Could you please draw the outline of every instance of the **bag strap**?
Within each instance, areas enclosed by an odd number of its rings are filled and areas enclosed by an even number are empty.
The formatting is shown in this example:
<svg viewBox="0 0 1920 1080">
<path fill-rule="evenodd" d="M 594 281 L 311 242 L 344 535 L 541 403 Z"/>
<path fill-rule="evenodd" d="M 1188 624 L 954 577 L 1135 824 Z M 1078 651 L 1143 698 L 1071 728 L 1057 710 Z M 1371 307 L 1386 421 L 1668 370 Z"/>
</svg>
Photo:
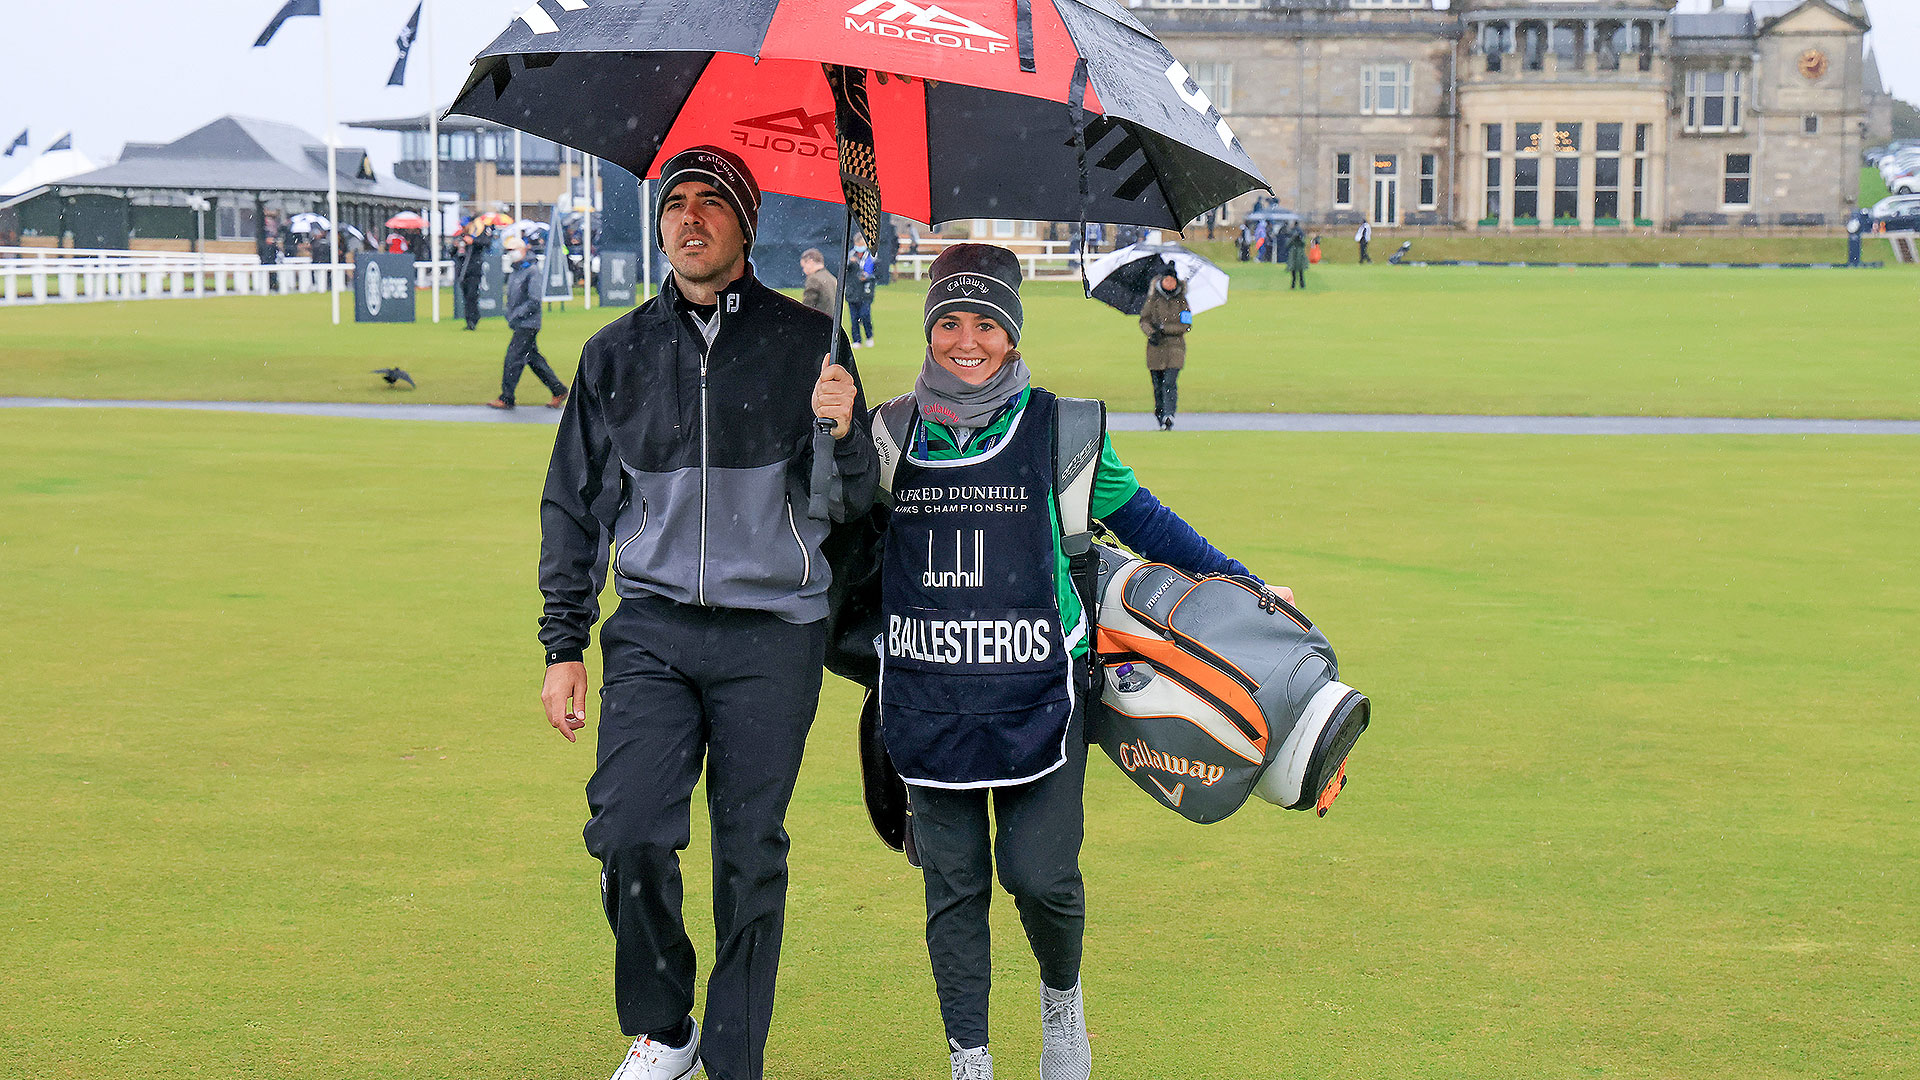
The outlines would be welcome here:
<svg viewBox="0 0 1920 1080">
<path fill-rule="evenodd" d="M 1100 399 L 1056 398 L 1055 444 L 1054 455 L 1056 497 L 1060 512 L 1064 545 L 1069 556 L 1086 551 L 1091 545 L 1091 502 L 1093 482 L 1105 435 L 1105 404 Z"/>
<path fill-rule="evenodd" d="M 883 403 L 876 412 L 876 422 L 871 425 L 879 468 L 878 492 L 884 503 L 891 505 L 895 475 L 910 436 L 911 428 L 917 407 L 912 394 L 908 393 Z"/>
</svg>

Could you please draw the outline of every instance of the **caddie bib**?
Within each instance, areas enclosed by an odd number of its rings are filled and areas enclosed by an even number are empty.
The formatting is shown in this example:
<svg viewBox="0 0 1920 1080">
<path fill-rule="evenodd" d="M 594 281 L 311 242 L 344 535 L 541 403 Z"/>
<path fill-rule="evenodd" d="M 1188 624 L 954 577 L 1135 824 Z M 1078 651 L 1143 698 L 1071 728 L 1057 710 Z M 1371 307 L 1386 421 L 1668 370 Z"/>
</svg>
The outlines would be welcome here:
<svg viewBox="0 0 1920 1080">
<path fill-rule="evenodd" d="M 885 629 L 881 642 L 880 710 L 884 740 L 893 763 L 906 783 L 955 788 L 1002 786 L 1034 780 L 1062 764 L 1073 699 L 1070 656 L 1058 606 L 1051 506 L 1053 395 L 1035 388 L 1000 443 L 978 456 L 949 462 L 927 462 L 906 453 L 895 472 L 891 518 L 882 559 L 881 592 Z M 921 422 L 916 416 L 908 447 L 919 441 Z"/>
</svg>

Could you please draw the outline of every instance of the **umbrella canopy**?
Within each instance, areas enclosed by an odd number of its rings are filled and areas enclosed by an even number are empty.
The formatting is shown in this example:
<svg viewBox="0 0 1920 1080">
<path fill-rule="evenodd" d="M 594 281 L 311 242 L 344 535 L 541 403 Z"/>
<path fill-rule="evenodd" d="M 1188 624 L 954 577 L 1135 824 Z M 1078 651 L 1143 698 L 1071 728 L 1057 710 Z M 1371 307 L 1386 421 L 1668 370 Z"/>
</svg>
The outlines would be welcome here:
<svg viewBox="0 0 1920 1080">
<path fill-rule="evenodd" d="M 490 227 L 502 227 L 513 224 L 514 220 L 511 215 L 496 211 L 483 213 L 471 219 L 469 224 L 472 229 L 477 230 Z"/>
<path fill-rule="evenodd" d="M 397 214 L 384 223 L 384 227 L 391 230 L 425 230 L 428 226 L 426 220 L 420 215 L 410 211 Z"/>
<path fill-rule="evenodd" d="M 548 223 L 530 219 L 524 219 L 513 224 L 507 228 L 507 233 L 511 235 L 518 235 L 531 239 L 543 239 L 551 231 Z"/>
<path fill-rule="evenodd" d="M 296 234 L 304 234 L 316 231 L 329 232 L 332 228 L 331 222 L 325 216 L 315 213 L 306 212 L 294 215 L 289 222 L 289 230 Z"/>
<path fill-rule="evenodd" d="M 1189 309 L 1196 314 L 1224 305 L 1228 298 L 1229 278 L 1225 271 L 1205 258 L 1178 244 L 1137 244 L 1115 251 L 1090 262 L 1086 270 L 1092 296 L 1129 315 L 1139 315 L 1156 278 L 1170 265 L 1179 279 L 1187 284 Z"/>
<path fill-rule="evenodd" d="M 848 159 L 849 171 L 878 185 L 884 209 L 925 223 L 971 217 L 1089 220 L 1178 228 L 1207 210 L 1265 182 L 1216 110 L 1162 44 L 1113 0 L 754 0 L 695 5 L 679 0 L 552 0 L 532 6 L 484 51 L 450 111 L 500 122 L 608 159 L 642 176 L 657 176 L 666 158 L 692 145 L 718 144 L 744 157 L 762 189 L 835 202 L 843 201 L 839 134 L 872 124 L 872 161 Z M 825 64 L 857 83 L 839 113 Z"/>
</svg>

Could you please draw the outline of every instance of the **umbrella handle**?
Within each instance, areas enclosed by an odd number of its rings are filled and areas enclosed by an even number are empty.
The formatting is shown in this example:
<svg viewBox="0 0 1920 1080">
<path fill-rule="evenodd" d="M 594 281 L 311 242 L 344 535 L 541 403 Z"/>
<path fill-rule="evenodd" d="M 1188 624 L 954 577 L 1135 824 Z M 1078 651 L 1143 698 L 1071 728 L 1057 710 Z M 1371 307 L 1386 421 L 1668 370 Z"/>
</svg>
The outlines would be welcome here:
<svg viewBox="0 0 1920 1080">
<path fill-rule="evenodd" d="M 812 460 L 810 469 L 808 516 L 815 520 L 827 520 L 830 515 L 828 494 L 832 476 L 832 461 L 834 450 L 833 421 L 819 416 L 815 421 L 812 443 Z M 826 356 L 836 356 L 838 341 L 841 334 L 846 282 L 842 280 L 836 291 L 832 321 Z M 840 279 L 845 277 L 853 230 L 853 208 L 848 206 L 840 267 Z"/>
<path fill-rule="evenodd" d="M 812 438 L 812 454 L 808 516 L 815 520 L 827 520 L 829 516 L 829 498 L 828 493 L 831 482 L 834 450 L 833 421 L 826 418 L 816 418 Z"/>
</svg>

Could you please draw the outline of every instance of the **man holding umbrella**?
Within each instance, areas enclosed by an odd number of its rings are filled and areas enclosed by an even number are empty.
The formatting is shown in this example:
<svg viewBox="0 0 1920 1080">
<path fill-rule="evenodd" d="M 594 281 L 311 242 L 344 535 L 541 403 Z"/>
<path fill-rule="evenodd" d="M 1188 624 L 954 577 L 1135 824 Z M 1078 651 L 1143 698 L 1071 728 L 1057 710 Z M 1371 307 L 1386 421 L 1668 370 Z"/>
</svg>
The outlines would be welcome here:
<svg viewBox="0 0 1920 1080">
<path fill-rule="evenodd" d="M 846 522 L 867 513 L 876 465 L 862 396 L 844 335 L 834 364 L 820 353 L 832 320 L 759 283 L 748 261 L 762 196 L 742 159 L 722 148 L 696 145 L 663 163 L 654 221 L 672 272 L 656 298 L 605 327 L 588 342 L 557 435 L 542 503 L 541 632 L 548 667 L 541 697 L 550 723 L 571 742 L 585 721 L 588 680 L 582 658 L 595 620 L 610 547 L 619 606 L 601 628 L 604 674 L 595 771 L 588 783 L 587 850 L 602 862 L 602 901 L 615 937 L 615 1000 L 622 1031 L 635 1038 L 615 1080 L 684 1080 L 704 1065 L 717 1080 L 761 1078 L 783 930 L 789 840 L 783 824 L 821 688 L 829 571 L 821 548 L 830 524 L 807 513 L 815 417 L 833 422 L 828 518 Z M 704 764 L 711 822 L 716 956 L 708 984 L 704 1029 L 692 1019 L 696 959 L 682 921 L 678 853 L 689 844 L 689 801 Z"/>
</svg>

